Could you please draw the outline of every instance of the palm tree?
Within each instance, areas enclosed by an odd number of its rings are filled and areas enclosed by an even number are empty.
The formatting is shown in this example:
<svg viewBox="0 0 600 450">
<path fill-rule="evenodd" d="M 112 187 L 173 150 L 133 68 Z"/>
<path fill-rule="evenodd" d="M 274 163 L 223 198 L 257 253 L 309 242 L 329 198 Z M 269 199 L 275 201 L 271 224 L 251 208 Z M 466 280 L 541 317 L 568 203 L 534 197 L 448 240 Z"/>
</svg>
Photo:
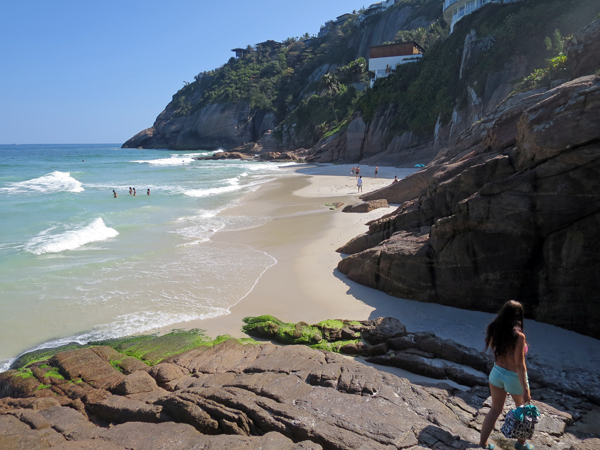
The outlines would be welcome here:
<svg viewBox="0 0 600 450">
<path fill-rule="evenodd" d="M 333 95 L 340 91 L 340 85 L 336 78 L 332 74 L 328 73 L 323 76 L 320 81 L 321 88 L 328 90 L 330 106 L 332 109 L 337 124 L 339 121 L 333 103 Z"/>
</svg>

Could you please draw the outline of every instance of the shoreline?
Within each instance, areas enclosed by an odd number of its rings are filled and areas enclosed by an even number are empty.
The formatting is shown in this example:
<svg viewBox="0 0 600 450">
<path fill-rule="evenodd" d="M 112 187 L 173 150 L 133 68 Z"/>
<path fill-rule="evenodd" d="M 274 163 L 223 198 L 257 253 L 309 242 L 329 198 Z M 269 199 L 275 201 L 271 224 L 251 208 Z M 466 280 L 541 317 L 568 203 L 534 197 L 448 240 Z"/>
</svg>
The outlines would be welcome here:
<svg viewBox="0 0 600 450">
<path fill-rule="evenodd" d="M 492 314 L 397 298 L 348 280 L 336 268 L 342 256 L 334 251 L 357 235 L 367 231 L 365 223 L 394 211 L 398 204 L 365 213 L 342 213 L 340 209 L 331 211 L 327 205 L 334 202 L 352 203 L 359 202 L 355 177 L 350 176 L 350 165 L 287 165 L 281 169 L 295 172 L 266 183 L 219 214 L 223 216 L 242 216 L 269 217 L 269 222 L 254 228 L 217 232 L 211 238 L 211 242 L 244 245 L 273 257 L 278 261 L 261 273 L 250 291 L 229 308 L 229 314 L 207 319 L 176 323 L 142 333 L 167 333 L 176 328 L 186 329 L 201 328 L 210 336 L 229 334 L 233 337 L 246 337 L 241 330 L 243 317 L 269 314 L 287 322 L 303 322 L 314 323 L 328 319 L 366 320 L 384 316 L 397 317 L 411 332 L 430 331 L 444 339 L 450 339 L 467 346 L 482 350 L 485 327 L 494 318 Z M 598 373 L 600 365 L 600 341 L 550 325 L 527 320 L 526 325 L 531 358 L 537 363 L 554 366 L 561 370 L 584 368 Z M 378 180 L 365 175 L 365 193 L 392 182 L 395 173 L 403 177 L 416 170 L 380 167 Z M 417 382 L 417 376 L 391 367 L 377 367 Z M 370 173 L 370 167 L 363 167 L 363 173 Z"/>
<path fill-rule="evenodd" d="M 315 323 L 328 319 L 364 320 L 387 316 L 398 318 L 411 332 L 429 331 L 444 339 L 451 339 L 466 346 L 482 350 L 485 330 L 494 314 L 398 298 L 349 280 L 335 268 L 343 256 L 334 251 L 356 236 L 367 231 L 366 223 L 394 211 L 398 204 L 365 213 L 342 213 L 341 209 L 330 211 L 326 204 L 336 202 L 350 203 L 359 201 L 355 188 L 355 178 L 349 176 L 351 165 L 320 165 L 316 168 L 289 166 L 299 176 L 283 177 L 263 185 L 256 191 L 247 195 L 241 202 L 220 214 L 227 215 L 269 216 L 271 220 L 264 225 L 246 230 L 217 232 L 211 239 L 216 242 L 244 244 L 273 256 L 278 262 L 262 274 L 251 291 L 230 309 L 230 314 L 210 319 L 177 324 L 186 329 L 202 328 L 211 336 L 229 334 L 235 337 L 247 336 L 241 331 L 242 319 L 247 316 L 272 315 L 283 321 Z M 581 368 L 594 372 L 600 372 L 600 341 L 574 332 L 531 320 L 526 320 L 526 332 L 531 349 L 529 358 L 539 364 L 552 366 L 565 371 Z M 381 167 L 379 173 L 381 177 L 376 188 L 372 177 L 365 177 L 365 193 L 392 182 L 393 174 L 408 169 Z M 173 326 L 159 331 L 168 332 Z"/>
</svg>

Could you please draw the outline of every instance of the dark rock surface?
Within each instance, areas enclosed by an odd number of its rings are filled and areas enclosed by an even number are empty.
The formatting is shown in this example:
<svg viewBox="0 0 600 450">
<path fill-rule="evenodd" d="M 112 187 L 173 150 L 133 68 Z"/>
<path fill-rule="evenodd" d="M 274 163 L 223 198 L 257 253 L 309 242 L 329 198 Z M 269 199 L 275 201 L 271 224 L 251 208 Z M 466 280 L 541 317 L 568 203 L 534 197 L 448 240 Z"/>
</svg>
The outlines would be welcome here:
<svg viewBox="0 0 600 450">
<path fill-rule="evenodd" d="M 426 169 L 380 191 L 362 197 L 367 200 L 387 197 L 390 202 L 404 201 L 398 210 L 370 224 L 368 234 L 359 237 L 339 251 L 352 255 L 339 262 L 338 269 L 352 280 L 399 297 L 444 304 L 462 308 L 495 312 L 507 299 L 514 298 L 522 302 L 529 317 L 600 338 L 600 280 L 595 273 L 600 252 L 598 233 L 600 223 L 600 75 L 577 78 L 546 92 L 532 92 L 516 95 L 463 133 L 454 146 L 441 152 Z"/>
<path fill-rule="evenodd" d="M 50 398 L 35 398 L 31 392 L 18 398 L 0 397 L 0 450 L 56 448 L 66 450 L 103 449 L 272 449 L 308 450 L 327 449 L 465 449 L 474 447 L 483 416 L 489 407 L 488 388 L 476 387 L 466 392 L 447 387 L 419 386 L 336 354 L 303 346 L 243 345 L 233 339 L 211 347 L 198 347 L 171 357 L 147 371 L 137 371 L 125 377 L 110 365 L 113 373 L 91 356 L 96 347 L 72 350 L 58 354 L 49 360 L 34 363 L 34 367 L 50 366 L 57 370 L 104 381 L 120 374 L 122 381 L 110 392 L 104 387 L 83 381 L 76 383 L 68 377 L 63 383 L 37 389 L 51 392 Z M 536 402 L 545 416 L 533 441 L 539 448 L 568 449 L 586 449 L 592 435 L 572 434 L 567 426 L 586 409 L 586 402 L 546 389 L 542 395 L 548 403 Z M 416 347 L 447 354 L 457 359 L 470 360 L 470 352 L 457 346 L 450 350 L 430 333 L 408 334 L 400 322 L 389 317 L 377 320 L 346 324 L 347 333 L 360 328 L 376 347 L 388 349 L 388 343 L 407 348 L 404 354 L 426 359 L 434 355 Z M 10 385 L 17 377 L 8 371 L 0 383 Z M 101 361 L 115 357 L 100 349 Z M 560 401 L 570 404 L 571 412 L 564 411 Z M 166 391 L 157 385 L 169 385 L 173 392 Z M 502 442 L 497 429 L 492 437 Z M 91 375 L 97 368 L 103 376 Z"/>
<path fill-rule="evenodd" d="M 341 212 L 349 212 L 358 213 L 369 212 L 376 209 L 383 208 L 387 208 L 389 206 L 387 200 L 383 199 L 378 200 L 372 200 L 368 201 L 360 202 L 356 204 L 346 206 Z"/>
</svg>

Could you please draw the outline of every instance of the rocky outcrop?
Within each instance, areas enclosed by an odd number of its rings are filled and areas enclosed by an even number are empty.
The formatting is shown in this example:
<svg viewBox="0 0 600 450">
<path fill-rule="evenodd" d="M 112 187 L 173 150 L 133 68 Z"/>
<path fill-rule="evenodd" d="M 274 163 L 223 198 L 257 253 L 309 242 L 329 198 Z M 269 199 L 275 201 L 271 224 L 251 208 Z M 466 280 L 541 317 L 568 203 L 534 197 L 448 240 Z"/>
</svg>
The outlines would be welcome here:
<svg viewBox="0 0 600 450">
<path fill-rule="evenodd" d="M 37 392 L 48 391 L 48 396 L 31 395 L 0 399 L 0 448 L 9 450 L 53 448 L 64 450 L 102 449 L 109 450 L 170 448 L 174 450 L 231 448 L 308 450 L 327 449 L 471 449 L 477 441 L 482 420 L 490 406 L 487 387 L 476 387 L 467 392 L 444 386 L 431 387 L 418 385 L 332 353 L 300 346 L 246 345 L 230 340 L 212 347 L 202 346 L 172 356 L 148 372 L 141 371 L 127 377 L 112 391 L 78 379 L 67 379 L 61 384 L 40 387 Z M 574 435 L 568 428 L 582 402 L 545 390 L 543 394 L 549 403 L 534 402 L 544 413 L 544 419 L 532 442 L 536 445 L 556 449 L 583 448 L 594 435 Z M 373 339 L 402 339 L 407 337 L 397 321 L 390 319 L 379 319 L 366 325 Z M 93 365 L 88 349 L 78 349 L 64 358 L 60 353 L 50 360 L 35 362 L 31 367 L 49 366 L 63 374 L 74 369 L 78 353 Z M 9 384 L 20 376 L 6 372 L 4 382 Z M 92 373 L 91 369 L 79 363 L 77 372 Z M 568 401 L 573 413 L 565 411 L 559 401 Z M 166 383 L 172 386 L 170 393 L 156 385 Z M 497 428 L 491 438 L 500 437 Z M 121 374 L 114 368 L 114 376 Z"/>
<path fill-rule="evenodd" d="M 433 158 L 439 149 L 429 137 L 423 137 L 409 131 L 398 136 L 394 131 L 395 105 L 382 105 L 373 119 L 367 126 L 359 112 L 355 113 L 346 130 L 335 134 L 318 142 L 310 153 L 310 160 L 325 163 L 357 163 L 368 165 L 412 166 L 417 163 L 428 162 Z"/>
<path fill-rule="evenodd" d="M 360 202 L 356 204 L 346 206 L 342 212 L 358 212 L 362 213 L 365 212 L 369 212 L 376 209 L 382 208 L 386 208 L 389 206 L 387 200 L 383 199 L 378 200 L 372 200 L 368 201 Z"/>
<path fill-rule="evenodd" d="M 370 224 L 368 235 L 359 238 L 344 252 L 358 252 L 340 262 L 338 268 L 351 279 L 396 296 L 478 310 L 495 311 L 509 298 L 516 298 L 524 304 L 529 317 L 600 338 L 600 284 L 593 272 L 598 263 L 598 226 L 600 218 L 600 192 L 598 184 L 600 165 L 600 76 L 589 76 L 566 83 L 546 92 L 530 92 L 512 97 L 499 108 L 463 133 L 454 146 L 441 152 L 425 170 L 372 194 L 365 195 L 364 199 L 387 198 L 389 202 L 405 201 L 396 212 Z"/>
<path fill-rule="evenodd" d="M 238 159 L 253 159 L 253 156 L 243 153 L 233 151 L 231 152 L 217 152 L 210 156 L 200 157 L 193 158 L 199 160 L 215 160 Z"/>
<path fill-rule="evenodd" d="M 274 127 L 274 115 L 261 112 L 252 112 L 248 103 L 240 102 L 236 104 L 222 103 L 208 105 L 191 114 L 184 114 L 176 104 L 170 104 L 157 118 L 152 128 L 142 131 L 123 144 L 123 148 L 167 148 L 177 150 L 191 150 L 200 149 L 211 150 L 221 148 L 234 148 L 249 142 L 255 142 L 268 130 Z"/>
<path fill-rule="evenodd" d="M 578 77 L 584 75 L 588 75 L 593 73 L 599 69 L 598 57 L 600 56 L 600 20 L 596 20 L 588 26 L 577 33 L 569 41 L 566 46 L 565 51 L 567 55 L 567 69 L 572 77 Z"/>
</svg>

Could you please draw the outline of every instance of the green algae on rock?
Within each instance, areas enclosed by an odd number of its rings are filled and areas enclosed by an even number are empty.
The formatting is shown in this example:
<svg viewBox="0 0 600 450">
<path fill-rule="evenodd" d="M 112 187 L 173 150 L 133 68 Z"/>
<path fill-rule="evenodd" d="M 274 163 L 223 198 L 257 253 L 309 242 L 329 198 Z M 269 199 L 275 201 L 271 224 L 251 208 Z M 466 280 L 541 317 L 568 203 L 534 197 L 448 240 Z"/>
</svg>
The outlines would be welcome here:
<svg viewBox="0 0 600 450">
<path fill-rule="evenodd" d="M 326 350 L 334 352 L 340 352 L 340 348 L 348 344 L 358 344 L 361 335 L 358 331 L 362 326 L 361 322 L 344 320 L 325 320 L 314 325 L 310 325 L 304 322 L 294 323 L 286 323 L 270 315 L 263 315 L 256 317 L 247 317 L 242 320 L 247 324 L 242 327 L 242 331 L 254 336 L 272 339 L 277 342 L 288 345 L 308 345 L 312 348 Z"/>
</svg>

